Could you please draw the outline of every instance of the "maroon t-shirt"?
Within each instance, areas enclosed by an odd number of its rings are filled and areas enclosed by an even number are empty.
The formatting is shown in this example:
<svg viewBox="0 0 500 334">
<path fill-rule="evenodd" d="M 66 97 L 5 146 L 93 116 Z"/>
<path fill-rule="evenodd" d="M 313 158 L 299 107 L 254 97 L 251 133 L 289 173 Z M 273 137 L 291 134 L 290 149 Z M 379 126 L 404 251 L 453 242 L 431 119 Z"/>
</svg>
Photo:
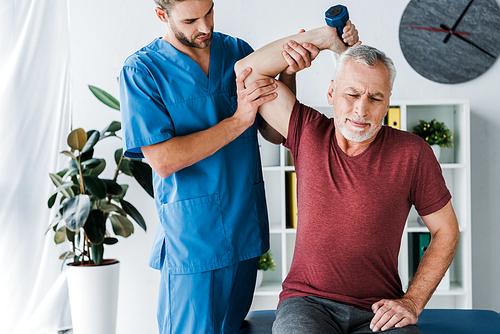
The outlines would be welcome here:
<svg viewBox="0 0 500 334">
<path fill-rule="evenodd" d="M 441 169 L 429 145 L 416 135 L 384 126 L 379 131 L 376 138 L 366 150 L 357 156 L 349 157 L 338 146 L 334 133 L 334 121 L 315 110 L 296 102 L 292 112 L 285 146 L 291 150 L 294 160 L 297 178 L 298 208 L 298 223 L 296 243 L 290 271 L 283 284 L 283 290 L 280 295 L 280 302 L 291 297 L 315 296 L 354 306 L 371 312 L 371 305 L 383 298 L 392 299 L 399 298 L 404 294 L 398 272 L 398 256 L 403 230 L 412 204 L 421 216 L 433 213 L 444 207 L 452 197 L 446 186 Z"/>
</svg>

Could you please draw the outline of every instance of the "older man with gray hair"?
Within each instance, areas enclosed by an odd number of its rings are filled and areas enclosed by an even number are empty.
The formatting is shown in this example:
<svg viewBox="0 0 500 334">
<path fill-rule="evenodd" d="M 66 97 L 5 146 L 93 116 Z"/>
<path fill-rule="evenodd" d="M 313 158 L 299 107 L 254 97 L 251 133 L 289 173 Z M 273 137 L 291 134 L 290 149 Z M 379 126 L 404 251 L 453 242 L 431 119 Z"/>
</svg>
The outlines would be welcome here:
<svg viewBox="0 0 500 334">
<path fill-rule="evenodd" d="M 333 106 L 334 118 L 330 119 L 317 111 L 300 103 L 285 86 L 277 81 L 277 98 L 259 107 L 259 112 L 271 127 L 282 135 L 273 138 L 274 143 L 281 141 L 292 151 L 297 178 L 298 208 L 298 225 L 295 249 L 290 271 L 284 281 L 272 333 L 368 333 L 387 329 L 399 333 L 420 333 L 416 323 L 419 315 L 432 295 L 453 259 L 459 239 L 459 230 L 450 195 L 438 163 L 429 145 L 413 134 L 382 125 L 388 110 L 392 88 L 396 72 L 392 61 L 382 52 L 370 46 L 356 45 L 346 50 L 339 58 L 334 78 L 331 82 L 327 93 L 328 103 Z M 293 54 L 299 45 L 307 49 L 311 44 L 322 50 L 338 50 L 340 41 L 334 28 L 326 26 L 271 43 L 236 63 L 235 70 L 237 75 L 244 71 L 252 70 L 245 82 L 247 86 L 258 79 L 273 78 L 287 66 L 281 54 Z M 398 255 L 406 219 L 413 204 L 430 231 L 432 238 L 413 280 L 404 293 L 398 271 Z"/>
</svg>

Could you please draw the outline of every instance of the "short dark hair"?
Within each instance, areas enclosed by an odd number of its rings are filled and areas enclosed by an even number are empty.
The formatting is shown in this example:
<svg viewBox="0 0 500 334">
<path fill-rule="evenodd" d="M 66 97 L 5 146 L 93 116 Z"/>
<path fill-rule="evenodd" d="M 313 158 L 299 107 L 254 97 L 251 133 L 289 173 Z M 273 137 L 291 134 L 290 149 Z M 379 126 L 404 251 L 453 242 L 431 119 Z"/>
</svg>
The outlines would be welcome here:
<svg viewBox="0 0 500 334">
<path fill-rule="evenodd" d="M 181 2 L 186 0 L 154 0 L 154 1 L 158 7 L 160 7 L 166 11 L 168 15 L 169 14 L 170 14 L 171 9 L 174 4 Z"/>
</svg>

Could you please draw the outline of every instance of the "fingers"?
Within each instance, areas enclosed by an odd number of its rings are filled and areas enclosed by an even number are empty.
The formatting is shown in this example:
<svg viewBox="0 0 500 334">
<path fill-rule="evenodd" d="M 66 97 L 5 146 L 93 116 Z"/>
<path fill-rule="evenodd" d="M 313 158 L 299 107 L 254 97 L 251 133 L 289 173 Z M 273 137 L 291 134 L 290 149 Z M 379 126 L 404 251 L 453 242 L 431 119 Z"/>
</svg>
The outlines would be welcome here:
<svg viewBox="0 0 500 334">
<path fill-rule="evenodd" d="M 385 330 L 394 327 L 403 327 L 417 322 L 418 318 L 401 300 L 382 300 L 372 305 L 372 309 L 375 314 L 370 324 L 370 328 L 375 332 L 381 330 Z"/>
<path fill-rule="evenodd" d="M 342 38 L 343 42 L 351 46 L 357 45 L 361 44 L 361 40 L 360 42 L 359 39 L 358 32 L 354 24 L 349 20 L 348 20 L 345 25 L 343 31 Z"/>
<path fill-rule="evenodd" d="M 374 313 L 376 313 L 380 307 L 382 307 L 384 304 L 384 300 L 382 300 L 378 302 L 373 304 L 372 307 L 373 314 Z"/>
<path fill-rule="evenodd" d="M 309 52 L 310 57 L 312 62 L 320 52 L 320 50 L 314 45 L 309 43 L 306 43 L 302 44 L 302 47 Z"/>
<path fill-rule="evenodd" d="M 267 96 L 277 88 L 277 86 L 273 79 L 262 79 L 258 80 L 247 87 L 247 92 L 246 96 L 248 101 L 257 101 L 261 97 L 267 101 Z"/>
<path fill-rule="evenodd" d="M 236 79 L 238 99 L 238 107 L 235 112 L 234 116 L 242 121 L 249 126 L 254 123 L 255 116 L 259 107 L 265 103 L 275 99 L 278 95 L 274 91 L 278 87 L 273 78 L 261 79 L 249 84 L 245 87 L 244 81 L 251 72 L 251 68 L 247 68 L 240 73 Z"/>
<path fill-rule="evenodd" d="M 237 90 L 240 91 L 244 89 L 245 89 L 244 82 L 246 79 L 250 74 L 252 70 L 250 67 L 245 69 L 237 76 L 236 80 Z"/>
<path fill-rule="evenodd" d="M 258 107 L 264 103 L 276 98 L 277 94 L 271 94 L 277 87 L 277 86 L 273 78 L 261 79 L 256 81 L 246 87 L 244 85 L 244 81 L 248 76 L 251 72 L 251 68 L 248 68 L 241 72 L 236 79 L 239 103 L 245 105 L 250 109 L 254 109 Z"/>
<path fill-rule="evenodd" d="M 277 87 L 273 79 L 269 78 L 270 79 L 261 79 L 256 81 L 247 87 L 243 84 L 252 71 L 252 68 L 247 68 L 241 72 L 236 79 L 237 89 L 240 93 L 245 90 L 247 91 L 242 94 L 251 98 L 252 100 L 257 98 L 263 94 L 267 94 L 276 89 Z"/>
<path fill-rule="evenodd" d="M 283 51 L 282 53 L 283 57 L 287 63 L 289 67 L 290 67 L 295 70 L 296 65 L 297 65 L 295 61 L 287 51 Z"/>
<path fill-rule="evenodd" d="M 317 47 L 309 43 L 305 43 L 301 45 L 292 40 L 284 45 L 283 57 L 289 66 L 285 71 L 288 74 L 293 74 L 299 71 L 311 66 L 312 61 L 316 58 L 320 51 Z"/>
<path fill-rule="evenodd" d="M 285 51 L 289 54 L 291 58 L 293 58 L 300 68 L 305 68 L 310 66 L 311 64 L 311 60 L 309 54 L 309 52 L 300 45 L 294 41 L 289 41 L 288 43 L 284 45 L 284 47 Z"/>
</svg>

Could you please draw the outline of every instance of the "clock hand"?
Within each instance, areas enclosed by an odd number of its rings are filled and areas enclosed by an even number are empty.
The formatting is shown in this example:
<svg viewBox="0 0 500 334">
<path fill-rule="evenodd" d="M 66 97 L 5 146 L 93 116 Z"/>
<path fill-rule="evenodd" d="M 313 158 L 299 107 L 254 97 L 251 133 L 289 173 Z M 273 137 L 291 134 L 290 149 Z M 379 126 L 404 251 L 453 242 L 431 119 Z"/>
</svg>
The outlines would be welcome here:
<svg viewBox="0 0 500 334">
<path fill-rule="evenodd" d="M 450 30 L 450 31 L 454 31 L 458 25 L 469 8 L 472 4 L 474 0 L 471 0 L 466 7 L 459 17 Z M 446 37 L 444 38 L 443 42 L 446 43 L 448 42 L 451 36 L 451 33 L 448 33 Z"/>
<path fill-rule="evenodd" d="M 494 56 L 474 43 L 471 41 L 462 36 L 457 34 L 456 37 L 466 42 L 471 45 L 475 46 L 475 47 L 489 56 L 493 58 L 495 58 L 495 56 Z M 441 23 L 440 27 L 446 30 L 453 31 L 446 26 L 447 25 L 442 24 Z"/>
<path fill-rule="evenodd" d="M 442 32 L 450 33 L 450 30 L 439 29 L 435 28 L 422 27 L 416 26 L 408 26 L 406 27 L 417 29 L 427 30 L 431 31 Z M 451 31 L 451 33 L 455 34 L 470 35 L 469 33 L 465 32 Z"/>
</svg>

